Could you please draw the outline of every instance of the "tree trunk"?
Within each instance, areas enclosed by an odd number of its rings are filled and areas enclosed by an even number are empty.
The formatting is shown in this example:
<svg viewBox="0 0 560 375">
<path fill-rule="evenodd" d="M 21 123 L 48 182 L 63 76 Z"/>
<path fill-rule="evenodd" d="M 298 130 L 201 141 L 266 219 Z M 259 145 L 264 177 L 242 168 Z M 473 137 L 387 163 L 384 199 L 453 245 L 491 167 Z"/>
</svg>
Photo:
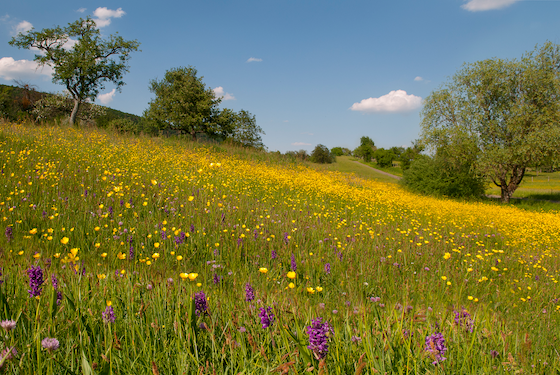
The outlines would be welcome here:
<svg viewBox="0 0 560 375">
<path fill-rule="evenodd" d="M 76 120 L 80 105 L 80 101 L 75 99 L 74 100 L 74 107 L 71 114 L 70 119 L 70 124 L 73 125 L 74 125 Z"/>
<path fill-rule="evenodd" d="M 509 203 L 512 196 L 515 191 L 518 187 L 522 180 L 524 176 L 525 171 L 525 167 L 514 166 L 512 170 L 512 174 L 509 183 L 507 183 L 506 178 L 508 177 L 500 178 L 501 196 L 501 203 Z"/>
</svg>

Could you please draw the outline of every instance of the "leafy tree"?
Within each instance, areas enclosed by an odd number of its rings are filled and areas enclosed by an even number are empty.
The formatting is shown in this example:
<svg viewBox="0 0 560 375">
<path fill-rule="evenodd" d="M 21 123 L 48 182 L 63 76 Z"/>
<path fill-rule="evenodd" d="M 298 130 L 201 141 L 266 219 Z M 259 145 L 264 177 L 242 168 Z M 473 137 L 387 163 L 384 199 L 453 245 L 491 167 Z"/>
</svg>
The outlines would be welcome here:
<svg viewBox="0 0 560 375">
<path fill-rule="evenodd" d="M 413 160 L 419 157 L 420 153 L 424 150 L 424 147 L 420 144 L 421 143 L 417 141 L 413 143 L 412 147 L 407 147 L 401 154 L 399 158 L 401 168 L 403 171 L 407 170 L 410 166 Z"/>
<path fill-rule="evenodd" d="M 128 41 L 117 35 L 111 35 L 105 40 L 100 37 L 100 32 L 96 27 L 95 21 L 88 17 L 85 20 L 81 18 L 64 28 L 58 27 L 36 31 L 32 30 L 25 34 L 21 33 L 11 39 L 10 45 L 26 49 L 38 49 L 41 53 L 35 55 L 34 61 L 40 66 L 48 65 L 53 68 L 53 83 L 63 84 L 73 100 L 73 107 L 70 118 L 70 123 L 74 124 L 81 106 L 87 99 L 94 100 L 100 91 L 105 88 L 105 82 L 112 82 L 120 92 L 123 83 L 123 76 L 128 70 L 127 62 L 132 51 L 138 51 L 139 44 L 136 40 Z M 72 37 L 78 37 L 74 45 L 68 48 L 67 44 Z"/>
<path fill-rule="evenodd" d="M 327 147 L 321 144 L 318 144 L 312 152 L 311 157 L 311 161 L 315 163 L 322 163 L 320 164 L 328 163 L 332 163 L 335 159 Z"/>
<path fill-rule="evenodd" d="M 228 109 L 220 111 L 218 107 L 221 102 L 221 98 L 216 98 L 214 92 L 204 84 L 201 77 L 197 77 L 198 72 L 193 66 L 169 69 L 161 81 L 150 80 L 150 91 L 157 96 L 149 104 L 149 108 L 144 112 L 144 116 L 150 121 L 155 123 L 158 128 L 181 130 L 191 135 L 192 139 L 196 140 L 199 135 L 203 134 L 212 138 L 225 138 L 233 133 L 236 116 L 234 112 Z"/>
<path fill-rule="evenodd" d="M 560 151 L 560 46 L 548 42 L 540 48 L 526 54 L 519 60 L 491 59 L 465 65 L 449 82 L 426 98 L 422 112 L 422 141 L 433 150 L 450 158 L 456 165 L 465 160 L 471 161 L 476 173 L 487 176 L 500 188 L 502 202 L 508 202 L 522 180 L 527 167 L 551 158 L 557 163 Z"/>
<path fill-rule="evenodd" d="M 251 147 L 259 149 L 264 149 L 265 147 L 262 141 L 262 138 L 260 134 L 265 134 L 262 128 L 256 124 L 256 117 L 247 111 L 241 110 L 236 114 L 233 121 L 234 125 L 233 133 L 231 139 L 236 143 L 240 144 L 245 147 Z"/>
<path fill-rule="evenodd" d="M 386 150 L 382 148 L 375 150 L 374 155 L 375 159 L 378 166 L 384 168 L 393 166 L 392 165 L 392 161 L 397 158 L 396 157 L 390 150 Z"/>
<path fill-rule="evenodd" d="M 344 154 L 343 149 L 340 147 L 333 147 L 331 150 L 332 155 L 337 156 L 343 156 Z"/>
<path fill-rule="evenodd" d="M 362 158 L 365 162 L 371 162 L 372 158 L 373 158 L 374 150 L 371 146 L 367 144 L 363 144 L 357 148 L 353 151 L 353 155 L 356 157 Z"/>
<path fill-rule="evenodd" d="M 360 139 L 360 146 L 370 146 L 371 148 L 375 148 L 375 146 L 374 142 L 370 137 L 366 136 L 362 136 Z"/>
<path fill-rule="evenodd" d="M 370 137 L 366 136 L 362 136 L 360 139 L 360 146 L 353 151 L 353 155 L 357 157 L 361 158 L 366 162 L 371 162 L 373 156 L 376 149 L 374 142 Z"/>
</svg>

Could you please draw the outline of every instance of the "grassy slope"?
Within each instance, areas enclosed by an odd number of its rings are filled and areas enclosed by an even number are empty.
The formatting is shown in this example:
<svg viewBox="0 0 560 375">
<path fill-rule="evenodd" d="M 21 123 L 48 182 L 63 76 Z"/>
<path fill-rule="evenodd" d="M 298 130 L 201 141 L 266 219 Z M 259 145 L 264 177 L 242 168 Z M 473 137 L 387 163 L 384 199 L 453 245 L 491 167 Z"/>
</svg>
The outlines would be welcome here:
<svg viewBox="0 0 560 375">
<path fill-rule="evenodd" d="M 392 183 L 396 183 L 397 180 L 377 172 L 371 168 L 363 164 L 359 164 L 352 160 L 352 158 L 347 156 L 341 156 L 337 158 L 336 163 L 326 165 L 314 164 L 309 165 L 320 170 L 339 171 L 337 172 L 352 173 L 358 177 L 368 179 L 372 179 L 381 182 Z"/>
</svg>

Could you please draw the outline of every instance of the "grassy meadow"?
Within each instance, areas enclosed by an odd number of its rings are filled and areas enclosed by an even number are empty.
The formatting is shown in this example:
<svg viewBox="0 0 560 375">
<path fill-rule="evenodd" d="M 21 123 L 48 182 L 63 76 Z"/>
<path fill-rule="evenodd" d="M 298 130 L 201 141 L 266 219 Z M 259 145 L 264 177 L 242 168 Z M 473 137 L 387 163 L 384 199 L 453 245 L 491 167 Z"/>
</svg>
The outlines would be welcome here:
<svg viewBox="0 0 560 375">
<path fill-rule="evenodd" d="M 559 338 L 560 290 L 558 285 L 560 216 L 554 212 L 528 212 L 514 207 L 452 201 L 412 195 L 396 185 L 344 173 L 315 169 L 266 156 L 215 146 L 207 147 L 182 140 L 125 136 L 101 130 L 5 123 L 0 125 L 0 232 L 0 374 L 412 374 L 550 374 L 560 372 Z"/>
</svg>

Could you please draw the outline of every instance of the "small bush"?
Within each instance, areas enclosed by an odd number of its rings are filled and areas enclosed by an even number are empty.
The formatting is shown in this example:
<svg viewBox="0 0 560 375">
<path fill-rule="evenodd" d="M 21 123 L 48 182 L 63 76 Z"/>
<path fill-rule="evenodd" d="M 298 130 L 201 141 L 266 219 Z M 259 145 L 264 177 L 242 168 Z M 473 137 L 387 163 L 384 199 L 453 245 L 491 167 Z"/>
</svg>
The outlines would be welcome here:
<svg viewBox="0 0 560 375">
<path fill-rule="evenodd" d="M 315 163 L 331 163 L 334 161 L 334 157 L 326 146 L 320 144 L 316 146 L 311 155 L 311 161 Z"/>
<path fill-rule="evenodd" d="M 414 192 L 430 195 L 441 196 L 443 195 L 456 198 L 463 197 L 473 197 L 483 195 L 485 188 L 485 184 L 483 178 L 474 174 L 471 170 L 469 165 L 463 165 L 455 167 L 441 160 L 424 155 L 419 155 L 419 157 L 412 162 L 409 169 L 405 171 L 401 183 Z"/>
</svg>

